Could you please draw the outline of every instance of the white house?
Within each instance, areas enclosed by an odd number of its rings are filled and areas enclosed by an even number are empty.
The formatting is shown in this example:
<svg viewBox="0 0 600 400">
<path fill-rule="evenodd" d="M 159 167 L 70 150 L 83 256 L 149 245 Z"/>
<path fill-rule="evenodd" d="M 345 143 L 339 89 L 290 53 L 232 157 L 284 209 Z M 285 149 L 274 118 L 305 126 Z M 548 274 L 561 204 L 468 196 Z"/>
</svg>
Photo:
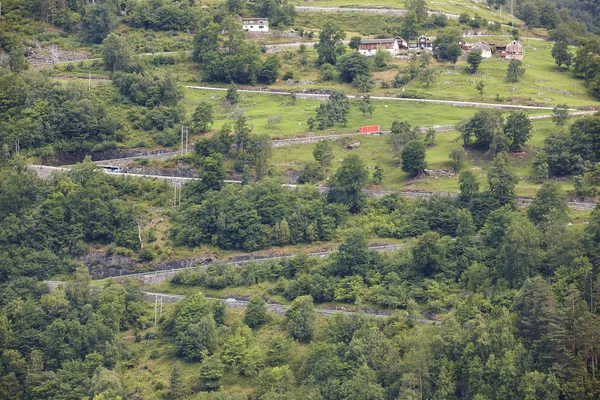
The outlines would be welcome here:
<svg viewBox="0 0 600 400">
<path fill-rule="evenodd" d="M 268 22 L 268 18 L 243 18 L 243 30 L 249 32 L 268 32 L 269 30 Z"/>
<path fill-rule="evenodd" d="M 360 44 L 359 49 L 360 54 L 367 56 L 373 56 L 376 52 L 379 47 L 383 48 L 389 52 L 394 55 L 400 50 L 407 49 L 408 45 L 406 41 L 400 37 L 395 38 L 375 39 L 363 39 Z"/>
<path fill-rule="evenodd" d="M 418 49 L 433 50 L 433 43 L 436 39 L 435 35 L 430 37 L 423 35 L 421 35 L 417 40 L 417 47 Z"/>
<path fill-rule="evenodd" d="M 493 53 L 492 50 L 491 46 L 487 45 L 487 44 L 481 41 L 479 41 L 471 47 L 471 51 L 480 51 L 483 58 L 491 58 Z"/>
</svg>

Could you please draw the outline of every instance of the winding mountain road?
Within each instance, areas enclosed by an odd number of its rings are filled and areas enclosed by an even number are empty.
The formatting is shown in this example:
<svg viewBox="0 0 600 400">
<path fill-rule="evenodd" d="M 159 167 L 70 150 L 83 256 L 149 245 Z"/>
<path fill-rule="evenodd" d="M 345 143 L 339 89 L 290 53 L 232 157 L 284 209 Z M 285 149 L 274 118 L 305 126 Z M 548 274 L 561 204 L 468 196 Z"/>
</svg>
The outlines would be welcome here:
<svg viewBox="0 0 600 400">
<path fill-rule="evenodd" d="M 364 192 L 371 197 L 380 197 L 391 194 L 397 194 L 400 196 L 410 198 L 429 198 L 435 195 L 449 196 L 455 198 L 459 195 L 455 193 L 416 191 L 386 190 L 377 190 L 363 189 Z M 171 186 L 180 186 L 190 181 L 197 180 L 200 178 L 177 177 L 173 176 L 133 174 L 125 173 L 114 173 L 113 175 L 119 176 L 144 178 L 164 180 Z M 69 171 L 69 168 L 38 165 L 28 165 L 29 168 L 43 178 L 50 178 L 53 172 Z M 581 211 L 590 211 L 594 209 L 597 203 L 592 201 L 568 201 L 567 204 L 569 208 Z M 533 201 L 533 197 L 515 197 L 516 203 L 522 206 L 527 206 Z M 320 191 L 325 192 L 330 189 L 326 186 L 316 186 Z M 242 182 L 235 180 L 226 180 L 225 183 L 233 183 L 237 184 Z M 299 185 L 285 184 L 284 186 L 294 189 Z"/>
<path fill-rule="evenodd" d="M 303 6 L 295 6 L 295 11 L 302 13 L 326 13 L 349 12 L 356 12 L 368 14 L 384 15 L 400 17 L 405 17 L 409 10 L 390 8 L 374 8 L 352 7 L 343 7 L 325 6 L 321 7 Z M 459 20 L 459 14 L 444 13 L 435 11 L 428 11 L 428 15 L 434 15 L 443 14 L 449 19 Z"/>
<path fill-rule="evenodd" d="M 477 102 L 446 100 L 422 99 L 407 98 L 380 96 L 370 96 L 371 100 L 399 101 L 410 102 L 415 102 L 429 104 L 434 104 L 463 107 L 485 108 L 506 109 L 539 110 L 553 111 L 554 107 L 546 106 L 533 106 L 509 104 L 505 104 Z M 271 90 L 249 89 L 238 89 L 237 91 L 241 93 L 266 94 L 273 95 L 291 95 L 293 92 L 297 98 L 301 98 L 317 100 L 327 100 L 330 95 L 328 94 L 308 93 Z M 220 91 L 227 91 L 227 88 L 221 88 L 201 86 L 191 86 L 189 85 L 184 87 L 191 90 Z M 349 99 L 362 98 L 362 96 L 347 95 Z M 580 111 L 575 109 L 569 109 L 572 111 Z"/>
<path fill-rule="evenodd" d="M 395 311 L 379 311 L 375 309 L 366 308 L 358 311 L 351 311 L 342 306 L 335 309 L 323 308 L 314 308 L 315 312 L 326 317 L 330 317 L 337 313 L 345 315 L 362 314 L 372 317 L 380 318 L 385 317 L 390 317 L 394 315 Z M 181 295 L 143 291 L 145 300 L 155 302 L 155 304 L 161 303 L 177 303 L 185 299 L 187 296 Z M 224 303 L 227 308 L 236 309 L 248 307 L 249 301 L 231 297 L 227 298 L 222 298 L 206 297 L 207 299 L 220 301 Z M 268 312 L 279 315 L 285 316 L 287 311 L 291 307 L 282 304 L 267 302 L 266 305 Z M 425 319 L 417 316 L 411 319 L 415 322 L 423 325 L 438 324 L 440 321 Z M 43 282 L 49 287 L 51 291 L 55 290 L 58 286 L 66 284 L 62 281 L 57 281 L 47 280 Z M 99 290 L 103 289 L 100 287 L 95 287 Z M 405 312 L 404 317 L 409 318 Z"/>
</svg>

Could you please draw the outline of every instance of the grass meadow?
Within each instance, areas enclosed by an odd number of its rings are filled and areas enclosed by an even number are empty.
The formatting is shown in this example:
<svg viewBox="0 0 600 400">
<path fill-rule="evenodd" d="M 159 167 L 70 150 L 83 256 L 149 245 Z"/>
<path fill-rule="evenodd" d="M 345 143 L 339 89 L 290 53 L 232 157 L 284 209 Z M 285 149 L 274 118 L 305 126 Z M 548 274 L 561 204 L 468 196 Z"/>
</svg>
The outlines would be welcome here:
<svg viewBox="0 0 600 400">
<path fill-rule="evenodd" d="M 367 136 L 357 135 L 352 137 L 361 142 L 360 147 L 354 150 L 349 150 L 339 143 L 334 146 L 334 159 L 330 173 L 334 172 L 341 164 L 344 158 L 351 153 L 359 155 L 368 168 L 372 171 L 378 162 L 384 167 L 384 178 L 380 187 L 384 189 L 405 190 L 422 190 L 440 192 L 459 192 L 458 175 L 437 178 L 433 177 L 426 177 L 422 179 L 411 179 L 403 172 L 398 164 L 398 158 L 392 151 L 385 136 Z M 527 196 L 533 196 L 542 185 L 528 178 L 534 174 L 531 168 L 531 162 L 539 149 L 543 147 L 544 138 L 556 130 L 550 120 L 542 120 L 533 122 L 534 129 L 532 137 L 522 152 L 510 153 L 512 169 L 520 178 L 516 191 L 518 195 Z M 456 131 L 437 133 L 435 140 L 435 144 L 426 148 L 426 161 L 429 169 L 440 170 L 445 169 L 451 171 L 449 155 L 453 147 L 461 144 L 460 133 Z M 287 147 L 274 149 L 271 160 L 272 165 L 278 169 L 300 171 L 308 162 L 315 162 L 312 153 L 314 145 L 296 145 Z M 468 161 L 462 169 L 474 171 L 483 189 L 487 184 L 485 171 L 490 159 L 489 155 L 476 151 L 468 151 Z M 571 180 L 565 180 L 559 182 L 565 191 L 574 190 Z"/>
</svg>

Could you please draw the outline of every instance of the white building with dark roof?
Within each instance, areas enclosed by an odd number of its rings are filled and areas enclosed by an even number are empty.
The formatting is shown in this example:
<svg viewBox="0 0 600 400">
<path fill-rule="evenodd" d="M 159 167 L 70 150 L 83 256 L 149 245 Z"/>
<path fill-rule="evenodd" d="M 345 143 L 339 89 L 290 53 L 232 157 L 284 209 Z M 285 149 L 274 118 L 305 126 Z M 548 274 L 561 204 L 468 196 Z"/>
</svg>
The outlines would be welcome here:
<svg viewBox="0 0 600 400">
<path fill-rule="evenodd" d="M 268 18 L 243 18 L 243 23 L 242 27 L 244 31 L 251 32 L 269 32 Z"/>
</svg>

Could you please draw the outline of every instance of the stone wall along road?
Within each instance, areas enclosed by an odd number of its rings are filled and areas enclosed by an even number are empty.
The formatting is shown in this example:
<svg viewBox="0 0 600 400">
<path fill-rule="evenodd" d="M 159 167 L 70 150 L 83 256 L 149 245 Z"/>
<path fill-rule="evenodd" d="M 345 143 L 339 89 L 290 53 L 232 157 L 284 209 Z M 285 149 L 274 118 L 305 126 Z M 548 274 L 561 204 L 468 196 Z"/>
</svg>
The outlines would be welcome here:
<svg viewBox="0 0 600 400">
<path fill-rule="evenodd" d="M 165 269 L 166 263 L 160 263 L 156 265 L 156 270 L 145 272 L 131 272 L 131 268 L 124 272 L 112 267 L 114 263 L 108 259 L 102 268 L 103 272 L 100 276 L 96 271 L 101 260 L 95 259 L 91 261 L 82 260 L 94 278 L 98 278 L 102 279 L 109 278 L 130 278 L 139 280 L 147 284 L 157 284 L 170 279 L 179 272 L 194 269 L 207 269 L 211 264 L 204 259 L 183 259 L 170 261 L 168 265 L 177 265 L 176 268 Z M 237 266 L 252 262 L 261 262 L 287 259 L 297 256 L 294 254 L 288 254 L 276 256 L 244 256 L 226 261 L 229 264 Z M 370 249 L 384 252 L 387 251 L 395 251 L 403 247 L 404 245 L 379 244 L 370 246 Z M 329 251 L 307 253 L 312 257 L 326 257 L 329 253 Z M 154 269 L 150 264 L 149 268 Z"/>
<path fill-rule="evenodd" d="M 374 317 L 389 317 L 395 314 L 393 311 L 381 311 L 374 309 L 367 308 L 359 311 L 350 311 L 343 307 L 337 307 L 336 309 L 318 308 L 314 308 L 315 312 L 324 316 L 329 317 L 337 313 L 348 315 L 359 313 Z M 185 299 L 185 295 L 170 294 L 164 293 L 159 293 L 144 291 L 144 299 L 152 302 L 170 304 L 177 303 Z M 226 298 L 219 298 L 207 297 L 207 299 L 215 300 L 223 302 L 227 308 L 236 309 L 247 308 L 249 301 L 242 299 L 237 299 L 232 297 Z M 285 316 L 289 306 L 276 303 L 267 302 L 266 306 L 269 313 Z M 54 291 L 58 286 L 66 284 L 64 281 L 52 281 L 48 280 L 43 282 L 48 285 L 50 291 Z M 422 324 L 432 324 L 438 322 L 436 321 L 419 318 L 414 318 L 416 322 Z M 91 287 L 96 291 L 101 291 L 103 287 Z"/>
<path fill-rule="evenodd" d="M 357 12 L 371 14 L 384 15 L 400 17 L 405 17 L 409 10 L 388 8 L 364 8 L 342 7 L 319 7 L 299 6 L 295 6 L 296 12 L 303 12 L 307 13 L 314 12 L 326 13 L 339 12 Z M 457 14 L 443 13 L 448 18 L 457 20 L 460 16 Z M 428 11 L 428 15 L 443 14 L 440 12 Z"/>
</svg>

